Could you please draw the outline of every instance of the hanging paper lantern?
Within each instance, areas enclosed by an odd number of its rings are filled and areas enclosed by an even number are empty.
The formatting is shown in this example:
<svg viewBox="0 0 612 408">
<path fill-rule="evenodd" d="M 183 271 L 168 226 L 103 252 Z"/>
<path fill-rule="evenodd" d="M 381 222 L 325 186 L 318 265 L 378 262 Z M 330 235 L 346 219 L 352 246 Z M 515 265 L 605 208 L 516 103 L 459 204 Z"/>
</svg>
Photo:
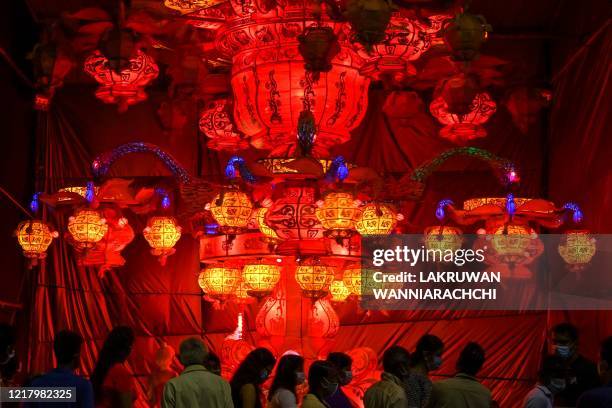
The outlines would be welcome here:
<svg viewBox="0 0 612 408">
<path fill-rule="evenodd" d="M 335 271 L 333 267 L 325 264 L 315 259 L 309 259 L 297 265 L 295 273 L 295 278 L 305 296 L 315 299 L 325 296 L 328 292 L 330 285 L 334 278 Z"/>
<path fill-rule="evenodd" d="M 258 228 L 262 234 L 266 236 L 266 238 L 272 242 L 277 242 L 280 238 L 276 231 L 266 223 L 266 215 L 270 209 L 263 207 L 255 210 L 255 215 L 257 223 Z"/>
<path fill-rule="evenodd" d="M 454 59 L 461 61 L 470 61 L 476 58 L 482 45 L 488 36 L 488 32 L 492 31 L 491 27 L 481 15 L 474 15 L 467 13 L 460 13 L 444 27 L 444 40 L 451 52 Z"/>
<path fill-rule="evenodd" d="M 595 239 L 591 236 L 587 230 L 571 230 L 566 232 L 559 245 L 558 248 L 559 253 L 565 262 L 569 270 L 573 272 L 580 272 L 586 268 L 597 251 Z"/>
<path fill-rule="evenodd" d="M 152 248 L 151 253 L 154 255 L 159 257 L 159 262 L 164 266 L 167 258 L 167 257 L 175 253 L 177 251 L 173 248 L 181 236 L 181 228 L 173 217 L 161 216 L 150 217 L 148 221 L 147 226 L 143 231 L 144 237 Z"/>
<path fill-rule="evenodd" d="M 357 263 L 347 265 L 343 272 L 342 280 L 344 284 L 350 292 L 351 294 L 361 298 L 364 292 L 367 294 L 371 293 L 373 288 L 382 286 L 375 281 L 372 276 L 375 271 L 371 270 L 365 270 L 362 272 L 361 264 Z"/>
<path fill-rule="evenodd" d="M 209 8 L 214 6 L 223 2 L 225 0 L 165 0 L 164 5 L 168 8 L 178 11 L 182 14 L 190 13 L 196 11 L 200 9 Z"/>
<path fill-rule="evenodd" d="M 432 226 L 425 229 L 424 234 L 424 244 L 427 250 L 441 250 L 443 255 L 445 251 L 456 251 L 462 247 L 462 231 L 458 228 L 450 226 L 443 226 Z"/>
<path fill-rule="evenodd" d="M 359 206 L 360 202 L 354 198 L 353 194 L 346 192 L 331 192 L 326 194 L 322 202 L 317 203 L 319 207 L 316 211 L 317 218 L 326 230 L 326 235 L 333 238 L 350 237 L 355 227 L 355 222 L 360 214 Z"/>
<path fill-rule="evenodd" d="M 502 226 L 496 229 L 491 237 L 493 249 L 495 250 L 497 256 L 505 263 L 522 263 L 526 259 L 530 257 L 530 247 L 532 247 L 537 239 L 537 235 L 533 229 L 529 227 L 520 225 L 512 225 Z"/>
<path fill-rule="evenodd" d="M 235 266 L 231 266 L 220 264 L 207 266 L 200 274 L 198 280 L 200 287 L 209 295 L 224 300 L 235 294 L 235 291 L 240 281 L 240 269 Z"/>
<path fill-rule="evenodd" d="M 487 93 L 480 93 L 474 98 L 467 114 L 457 114 L 449 111 L 448 105 L 442 97 L 435 98 L 430 105 L 430 110 L 432 114 L 441 124 L 446 125 L 440 131 L 440 136 L 456 143 L 464 143 L 472 139 L 481 138 L 486 136 L 486 131 L 481 125 L 487 122 L 496 110 L 496 104 Z"/>
<path fill-rule="evenodd" d="M 355 222 L 355 228 L 362 236 L 377 235 L 387 235 L 391 233 L 397 224 L 397 216 L 393 210 L 385 204 L 371 203 L 361 208 L 361 210 Z"/>
<path fill-rule="evenodd" d="M 74 240 L 78 248 L 83 249 L 93 248 L 106 234 L 108 230 L 108 226 L 105 219 L 98 210 L 90 209 L 79 209 L 69 219 L 67 228 L 71 236 Z"/>
<path fill-rule="evenodd" d="M 323 72 L 329 72 L 332 68 L 331 60 L 340 52 L 340 47 L 338 43 L 338 39 L 332 27 L 322 26 L 317 26 L 306 27 L 304 32 L 298 36 L 299 44 L 299 51 L 305 62 L 305 69 L 317 74 L 313 78 L 318 78 L 318 73 Z"/>
<path fill-rule="evenodd" d="M 242 277 L 247 287 L 249 295 L 257 297 L 262 297 L 270 294 L 280 279 L 281 275 L 281 266 L 274 264 L 261 261 L 253 263 L 249 263 L 244 266 L 242 273 Z"/>
<path fill-rule="evenodd" d="M 146 100 L 147 96 L 144 89 L 148 84 L 158 76 L 158 67 L 151 57 L 138 49 L 135 57 L 129 60 L 129 65 L 118 72 L 114 71 L 109 64 L 109 60 L 101 52 L 97 51 L 85 60 L 85 72 L 94 78 L 101 85 L 96 92 L 96 96 L 104 102 L 109 104 L 114 103 L 118 104 L 121 112 L 127 110 L 128 106 Z"/>
<path fill-rule="evenodd" d="M 475 74 L 471 74 L 459 73 L 441 81 L 436 88 L 433 95 L 442 97 L 447 105 L 447 110 L 458 115 L 465 115 L 471 112 L 474 100 L 478 94 L 480 88 L 478 79 Z"/>
<path fill-rule="evenodd" d="M 333 302 L 342 302 L 346 300 L 351 294 L 351 292 L 346 286 L 342 280 L 335 280 L 331 283 L 329 291 Z"/>
<path fill-rule="evenodd" d="M 332 338 L 337 335 L 340 325 L 338 316 L 331 304 L 327 299 L 318 299 L 313 304 L 307 321 L 306 330 L 306 335 L 312 339 Z"/>
<path fill-rule="evenodd" d="M 208 106 L 202 113 L 200 117 L 199 124 L 200 131 L 204 133 L 210 140 L 207 142 L 207 146 L 213 150 L 234 152 L 238 150 L 246 149 L 248 146 L 248 141 L 235 128 L 230 116 L 232 111 L 231 104 L 227 99 L 218 99 L 210 102 Z"/>
<path fill-rule="evenodd" d="M 224 233 L 229 234 L 236 234 L 242 232 L 247 226 L 252 213 L 252 202 L 247 194 L 237 189 L 228 189 L 217 195 L 210 203 L 210 211 Z"/>
<path fill-rule="evenodd" d="M 45 222 L 38 220 L 32 220 L 30 221 L 24 221 L 19 224 L 15 232 L 18 240 L 18 242 L 22 249 L 25 257 L 31 259 L 31 265 L 34 266 L 37 264 L 39 259 L 44 259 L 47 254 L 46 252 L 53 239 L 58 237 L 58 233 L 51 230 L 49 226 Z"/>
</svg>

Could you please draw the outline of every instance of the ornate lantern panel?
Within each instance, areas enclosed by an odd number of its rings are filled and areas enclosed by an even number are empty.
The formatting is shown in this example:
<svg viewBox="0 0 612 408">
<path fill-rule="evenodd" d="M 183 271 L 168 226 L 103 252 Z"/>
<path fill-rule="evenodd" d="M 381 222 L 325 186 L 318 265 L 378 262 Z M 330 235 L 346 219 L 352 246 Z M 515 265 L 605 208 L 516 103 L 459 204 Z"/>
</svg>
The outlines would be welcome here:
<svg viewBox="0 0 612 408">
<path fill-rule="evenodd" d="M 85 60 L 85 72 L 94 78 L 100 85 L 96 92 L 97 97 L 106 103 L 118 103 L 120 111 L 125 111 L 129 106 L 145 100 L 147 96 L 144 89 L 153 79 L 157 78 L 159 72 L 158 67 L 151 57 L 138 49 L 136 57 L 130 59 L 129 66 L 118 73 L 113 70 L 109 65 L 109 60 L 101 53 L 97 51 Z"/>
<path fill-rule="evenodd" d="M 427 250 L 440 250 L 444 254 L 445 251 L 455 251 L 461 248 L 463 239 L 462 236 L 462 231 L 458 228 L 450 226 L 432 226 L 425 229 L 424 234 L 424 244 Z"/>
<path fill-rule="evenodd" d="M 496 110 L 496 104 L 486 92 L 477 94 L 469 108 L 469 112 L 465 114 L 457 114 L 449 111 L 448 105 L 441 96 L 433 100 L 430 105 L 431 114 L 442 124 L 446 126 L 440 130 L 440 136 L 457 143 L 464 143 L 473 139 L 485 137 L 487 134 L 482 125 L 487 122 Z"/>
<path fill-rule="evenodd" d="M 355 227 L 355 222 L 358 218 L 361 212 L 358 207 L 360 203 L 351 193 L 345 192 L 331 192 L 326 194 L 322 202 L 319 202 L 319 207 L 316 211 L 317 218 L 326 230 L 326 234 L 330 237 L 347 237 L 351 235 Z"/>
<path fill-rule="evenodd" d="M 52 240 L 58 236 L 58 232 L 52 232 L 48 225 L 44 222 L 39 220 L 23 221 L 18 226 L 16 231 L 17 240 L 23 251 L 24 256 L 32 260 L 32 265 L 36 264 L 38 259 L 44 259 L 47 254 L 46 252 L 52 241 Z"/>
<path fill-rule="evenodd" d="M 238 267 L 219 264 L 220 265 L 211 265 L 202 270 L 198 280 L 200 286 L 208 295 L 222 299 L 226 299 L 235 294 L 235 291 L 240 281 L 240 270 Z"/>
<path fill-rule="evenodd" d="M 209 8 L 221 3 L 223 1 L 215 0 L 165 0 L 164 5 L 168 8 L 175 10 L 183 14 L 191 13 L 200 9 Z"/>
<path fill-rule="evenodd" d="M 303 292 L 304 296 L 312 298 L 319 298 L 325 296 L 328 292 L 330 286 L 334 278 L 335 270 L 332 266 L 327 265 L 314 259 L 309 259 L 296 266 L 295 278 Z"/>
<path fill-rule="evenodd" d="M 533 229 L 529 227 L 520 225 L 508 225 L 497 228 L 492 235 L 491 239 L 493 248 L 500 259 L 505 263 L 521 263 L 531 257 L 531 248 L 538 239 L 537 235 Z"/>
<path fill-rule="evenodd" d="M 266 215 L 270 209 L 263 207 L 255 210 L 255 215 L 257 226 L 261 233 L 266 236 L 267 239 L 273 242 L 277 242 L 280 238 L 276 231 L 266 223 Z"/>
<path fill-rule="evenodd" d="M 210 210 L 214 218 L 219 225 L 221 230 L 227 234 L 236 234 L 242 232 L 248 225 L 252 212 L 252 202 L 247 194 L 237 189 L 232 189 L 223 191 L 214 198 L 210 204 Z"/>
<path fill-rule="evenodd" d="M 351 294 L 351 292 L 346 286 L 342 280 L 335 280 L 331 283 L 329 291 L 331 296 L 331 300 L 334 302 L 344 302 Z"/>
<path fill-rule="evenodd" d="M 361 208 L 355 223 L 355 228 L 362 236 L 377 235 L 387 235 L 391 233 L 397 224 L 397 216 L 393 210 L 388 206 L 384 204 L 370 203 Z"/>
<path fill-rule="evenodd" d="M 596 252 L 596 240 L 591 236 L 587 230 L 569 230 L 565 235 L 558 247 L 559 253 L 565 262 L 569 270 L 573 272 L 579 272 L 585 269 L 588 265 Z"/>
<path fill-rule="evenodd" d="M 93 248 L 106 234 L 108 230 L 108 226 L 105 217 L 104 219 L 99 211 L 92 209 L 81 209 L 76 211 L 74 215 L 69 218 L 68 225 L 67 227 L 69 232 L 79 249 Z"/>
<path fill-rule="evenodd" d="M 151 253 L 154 255 L 159 257 L 159 262 L 163 265 L 165 264 L 167 256 L 172 255 L 175 251 L 174 247 L 181 236 L 181 228 L 173 217 L 159 216 L 149 218 L 147 226 L 143 231 L 144 237 L 152 248 Z"/>
<path fill-rule="evenodd" d="M 265 296 L 270 294 L 280 279 L 282 266 L 274 264 L 261 261 L 262 262 L 249 263 L 244 266 L 242 273 L 242 277 L 247 287 L 249 295 L 257 297 Z"/>
<path fill-rule="evenodd" d="M 366 270 L 362 274 L 362 269 L 360 263 L 353 263 L 355 264 L 350 264 L 344 269 L 342 279 L 343 282 L 352 295 L 359 297 L 363 295 L 365 288 L 365 293 L 367 294 L 371 292 L 373 288 L 380 287 L 381 285 L 372 279 L 373 271 Z"/>
<path fill-rule="evenodd" d="M 210 140 L 207 142 L 207 146 L 214 150 L 234 152 L 237 150 L 247 149 L 249 143 L 244 139 L 242 134 L 237 131 L 231 119 L 231 103 L 226 99 L 219 99 L 211 101 L 206 109 L 202 111 L 199 122 L 200 131 L 204 133 Z"/>
</svg>

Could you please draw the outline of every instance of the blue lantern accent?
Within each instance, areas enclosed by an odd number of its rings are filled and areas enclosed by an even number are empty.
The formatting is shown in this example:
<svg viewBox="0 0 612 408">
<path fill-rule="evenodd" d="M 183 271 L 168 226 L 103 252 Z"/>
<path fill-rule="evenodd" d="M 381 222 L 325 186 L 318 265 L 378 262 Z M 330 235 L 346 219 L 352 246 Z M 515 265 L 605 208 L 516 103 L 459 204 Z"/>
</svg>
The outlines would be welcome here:
<svg viewBox="0 0 612 408">
<path fill-rule="evenodd" d="M 86 188 L 85 199 L 90 203 L 92 203 L 94 201 L 95 197 L 95 188 L 94 183 L 90 181 L 91 182 L 87 182 Z"/>
<path fill-rule="evenodd" d="M 32 212 L 36 214 L 38 212 L 39 208 L 39 195 L 40 193 L 36 192 L 38 193 L 34 193 L 32 199 L 30 203 L 30 208 Z"/>
<path fill-rule="evenodd" d="M 564 204 L 562 208 L 565 209 L 572 211 L 572 218 L 573 222 L 577 224 L 582 222 L 583 218 L 583 213 L 577 203 L 569 202 L 565 204 Z"/>
<path fill-rule="evenodd" d="M 171 201 L 167 192 L 164 188 L 155 188 L 155 193 L 161 197 L 161 207 L 164 209 L 169 209 L 171 205 Z"/>
<path fill-rule="evenodd" d="M 327 172 L 325 177 L 330 181 L 334 181 L 336 179 L 341 182 L 345 180 L 349 175 L 349 170 L 346 161 L 343 156 L 338 156 L 334 158 Z"/>
<path fill-rule="evenodd" d="M 216 223 L 213 223 L 209 224 L 205 224 L 204 228 L 205 230 L 205 234 L 208 235 L 216 235 L 218 232 L 219 225 Z"/>
<path fill-rule="evenodd" d="M 238 156 L 232 156 L 228 161 L 225 170 L 225 174 L 227 178 L 232 179 L 236 178 L 236 166 L 240 172 L 242 179 L 249 183 L 253 183 L 256 182 L 256 178 L 251 172 L 248 168 L 245 161 L 242 157 Z"/>
<path fill-rule="evenodd" d="M 453 201 L 449 199 L 443 199 L 438 203 L 435 214 L 437 219 L 441 221 L 443 221 L 446 216 L 445 206 L 454 205 Z"/>
<path fill-rule="evenodd" d="M 514 215 L 516 211 L 516 205 L 513 194 L 509 193 L 507 196 L 506 201 L 506 210 L 510 216 Z"/>
</svg>

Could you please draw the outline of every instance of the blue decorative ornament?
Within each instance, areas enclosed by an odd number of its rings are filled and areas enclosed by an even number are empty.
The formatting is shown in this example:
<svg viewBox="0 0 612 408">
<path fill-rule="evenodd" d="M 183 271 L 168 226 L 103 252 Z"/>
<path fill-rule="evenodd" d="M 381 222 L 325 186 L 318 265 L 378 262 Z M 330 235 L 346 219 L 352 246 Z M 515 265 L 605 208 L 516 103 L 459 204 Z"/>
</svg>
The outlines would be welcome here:
<svg viewBox="0 0 612 408">
<path fill-rule="evenodd" d="M 238 156 L 232 156 L 228 161 L 225 170 L 225 174 L 228 179 L 233 179 L 237 176 L 236 171 L 236 166 L 240 172 L 242 179 L 249 183 L 253 183 L 256 182 L 256 178 L 251 172 L 248 168 L 245 161 L 242 157 Z"/>
<path fill-rule="evenodd" d="M 507 196 L 506 201 L 506 210 L 510 216 L 514 215 L 516 211 L 516 205 L 513 194 L 509 193 Z"/>
<path fill-rule="evenodd" d="M 87 182 L 86 188 L 85 199 L 90 203 L 94 201 L 95 197 L 95 187 L 93 182 L 89 181 L 90 182 Z"/>
<path fill-rule="evenodd" d="M 218 234 L 219 225 L 216 223 L 210 223 L 212 224 L 206 224 L 204 227 L 206 236 L 207 235 L 214 235 Z"/>
<path fill-rule="evenodd" d="M 446 216 L 446 212 L 445 210 L 446 206 L 453 205 L 455 205 L 453 201 L 449 199 L 443 199 L 438 203 L 435 214 L 437 219 L 441 221 L 443 221 Z"/>
<path fill-rule="evenodd" d="M 572 211 L 572 218 L 573 222 L 577 224 L 582 222 L 583 218 L 583 213 L 577 203 L 569 202 L 565 204 L 564 204 L 562 208 L 565 209 Z"/>
<path fill-rule="evenodd" d="M 32 199 L 30 203 L 30 208 L 33 213 L 37 213 L 39 209 L 39 195 L 40 193 L 36 192 L 38 193 L 34 193 Z"/>
<path fill-rule="evenodd" d="M 326 178 L 331 181 L 338 179 L 341 182 L 345 180 L 349 175 L 349 170 L 346 162 L 343 156 L 338 156 L 334 158 L 326 174 Z"/>
</svg>

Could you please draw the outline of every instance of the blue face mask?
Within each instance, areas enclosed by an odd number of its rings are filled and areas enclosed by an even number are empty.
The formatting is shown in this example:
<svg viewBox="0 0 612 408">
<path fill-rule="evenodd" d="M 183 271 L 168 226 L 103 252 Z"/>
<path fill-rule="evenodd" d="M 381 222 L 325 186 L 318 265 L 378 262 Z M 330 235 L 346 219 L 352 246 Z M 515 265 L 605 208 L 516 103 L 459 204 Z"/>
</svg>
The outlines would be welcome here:
<svg viewBox="0 0 612 408">
<path fill-rule="evenodd" d="M 571 347 L 567 345 L 555 345 L 555 353 L 560 357 L 566 359 L 571 355 Z"/>
</svg>

